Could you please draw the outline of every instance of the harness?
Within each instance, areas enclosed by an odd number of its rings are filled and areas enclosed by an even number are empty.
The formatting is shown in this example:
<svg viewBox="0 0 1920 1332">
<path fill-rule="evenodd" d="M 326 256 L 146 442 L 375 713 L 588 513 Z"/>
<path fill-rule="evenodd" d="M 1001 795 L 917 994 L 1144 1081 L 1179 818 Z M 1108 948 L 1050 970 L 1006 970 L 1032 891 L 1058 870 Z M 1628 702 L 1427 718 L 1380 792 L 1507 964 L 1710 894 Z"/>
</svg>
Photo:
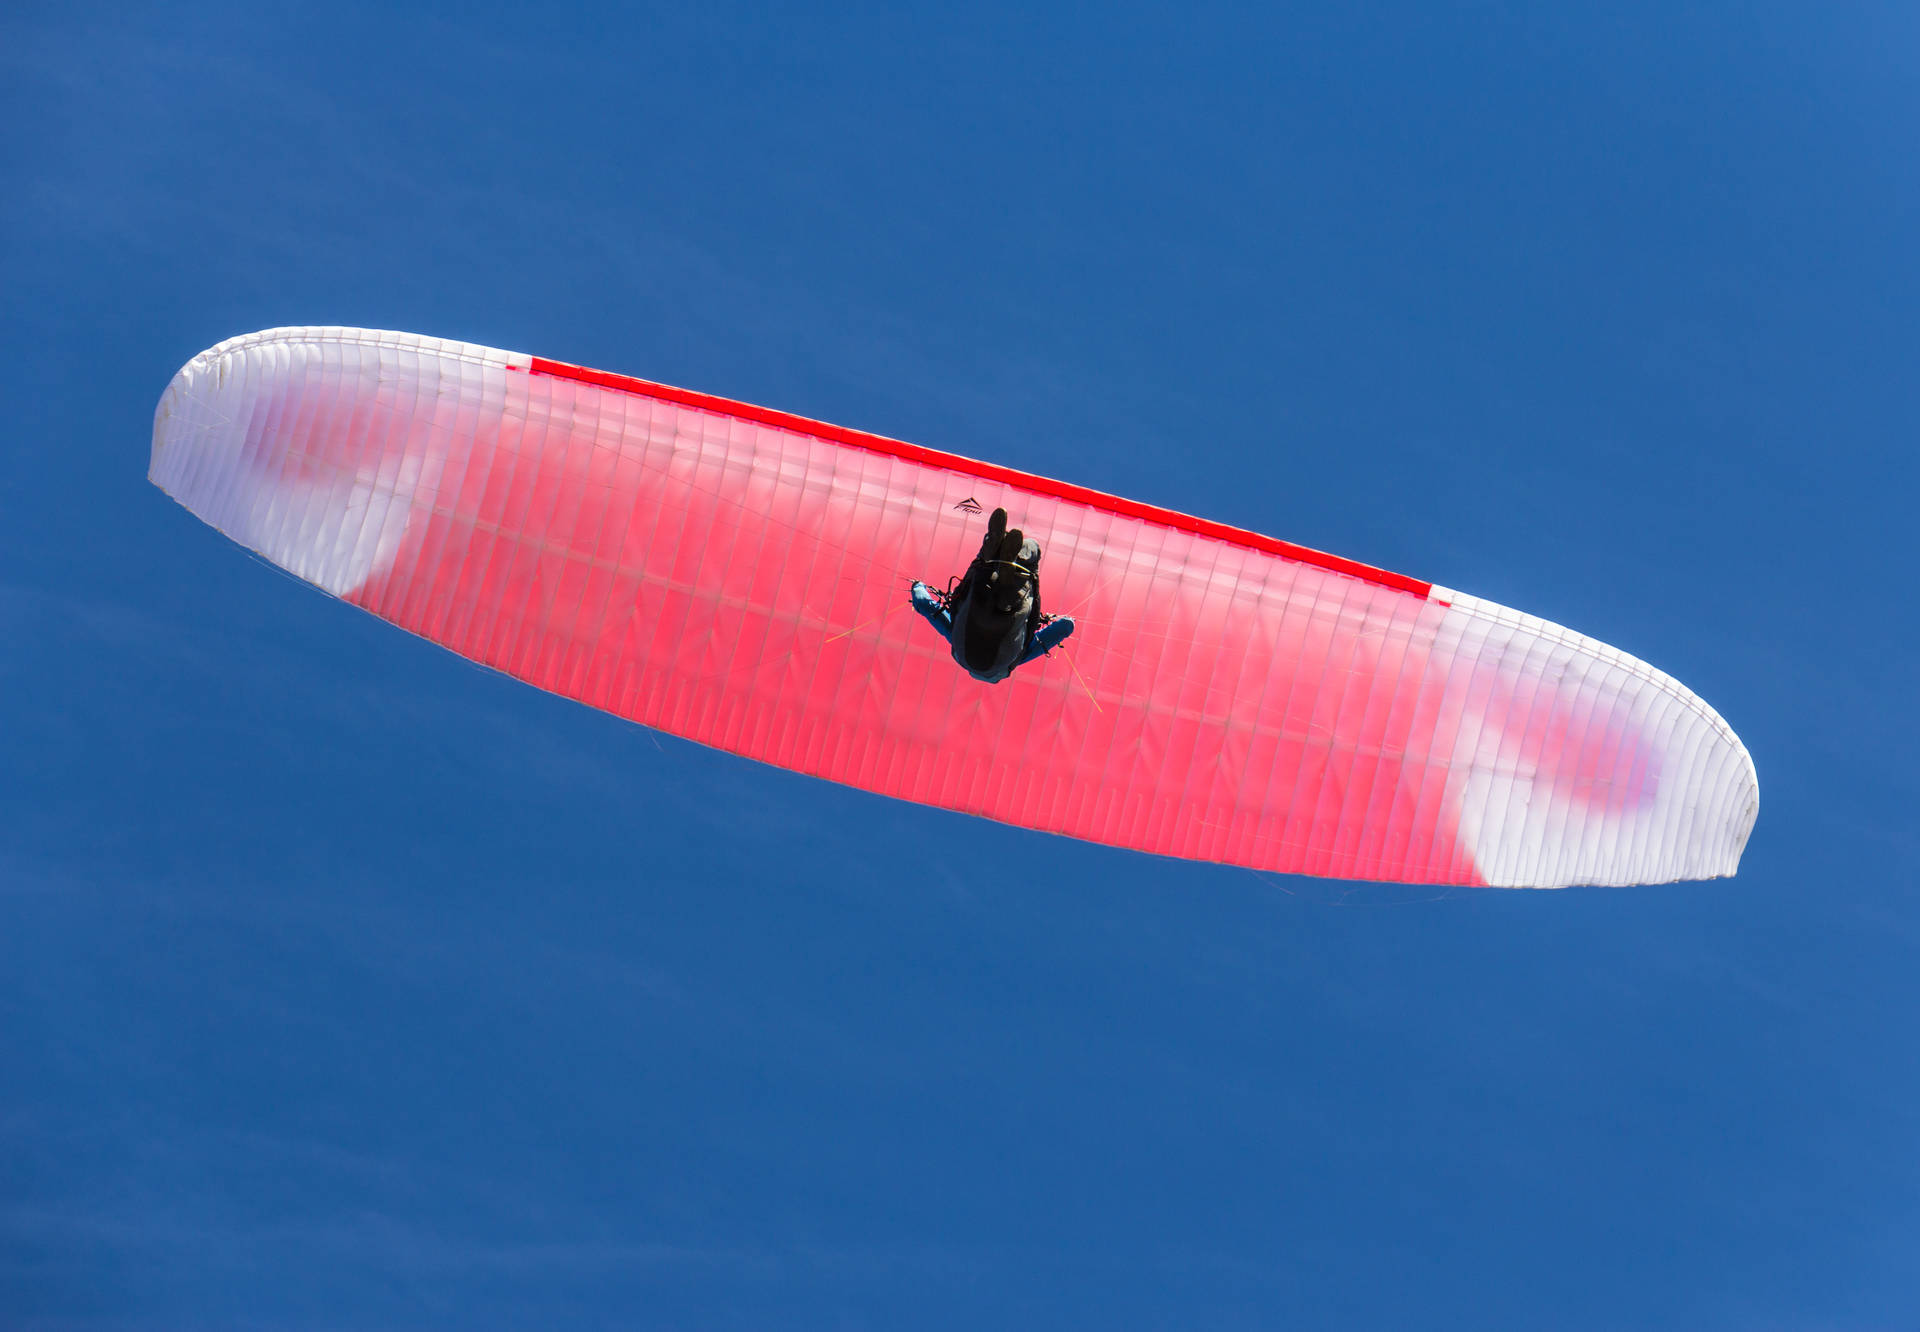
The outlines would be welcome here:
<svg viewBox="0 0 1920 1332">
<path fill-rule="evenodd" d="M 1016 607 L 1018 596 L 1036 581 L 1037 576 L 1032 569 L 1016 561 L 996 560 L 982 560 L 977 562 L 980 566 L 1001 565 L 1018 571 L 1021 576 L 1011 584 Z M 966 575 L 952 575 L 945 590 L 930 588 L 928 590 L 943 610 L 951 614 L 961 587 L 966 581 Z M 1040 612 L 1031 627 L 1034 631 L 1060 617 L 1053 614 Z M 1012 613 L 1011 607 L 1003 608 L 1003 613 Z"/>
</svg>

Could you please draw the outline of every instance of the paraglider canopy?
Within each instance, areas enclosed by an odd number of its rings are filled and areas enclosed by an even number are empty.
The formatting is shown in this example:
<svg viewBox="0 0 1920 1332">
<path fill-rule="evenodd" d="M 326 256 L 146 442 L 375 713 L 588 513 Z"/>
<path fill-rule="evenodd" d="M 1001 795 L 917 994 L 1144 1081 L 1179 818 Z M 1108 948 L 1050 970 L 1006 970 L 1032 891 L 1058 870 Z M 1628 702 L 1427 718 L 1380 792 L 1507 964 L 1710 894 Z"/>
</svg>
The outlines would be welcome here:
<svg viewBox="0 0 1920 1332">
<path fill-rule="evenodd" d="M 1121 847 L 1288 872 L 1390 880 L 1530 886 L 1643 882 L 1733 874 L 1757 812 L 1757 784 L 1747 751 L 1713 709 L 1656 668 L 1560 626 L 1421 581 L 1234 528 L 1001 467 L 714 397 L 464 343 L 348 328 L 284 328 L 234 339 L 194 358 L 171 383 L 156 412 L 151 478 L 223 533 L 341 598 L 535 686 L 728 751 L 901 798 Z M 904 609 L 902 589 L 929 570 L 965 567 L 989 508 L 1006 508 L 1044 538 L 1047 603 L 1078 622 L 1071 645 L 991 685 L 971 679 Z"/>
</svg>

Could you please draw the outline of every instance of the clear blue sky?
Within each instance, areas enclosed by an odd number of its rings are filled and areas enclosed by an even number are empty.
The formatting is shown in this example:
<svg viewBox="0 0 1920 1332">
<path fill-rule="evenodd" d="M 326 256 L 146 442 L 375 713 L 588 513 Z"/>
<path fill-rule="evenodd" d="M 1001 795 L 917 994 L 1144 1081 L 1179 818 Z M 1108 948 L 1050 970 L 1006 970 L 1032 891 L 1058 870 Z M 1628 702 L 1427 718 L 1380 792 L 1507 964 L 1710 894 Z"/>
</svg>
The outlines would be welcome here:
<svg viewBox="0 0 1920 1332">
<path fill-rule="evenodd" d="M 0 457 L 0 1326 L 68 1332 L 251 1329 L 1901 1329 L 1920 1326 L 1920 986 L 1913 593 L 1920 13 L 1911 5 L 1685 4 L 963 7 L 555 12 L 510 5 L 69 7 L 30 0 L 0 16 L 0 386 L 10 417 Z M 1063 477 L 1365 559 L 1569 623 L 1670 670 L 1723 712 L 1756 756 L 1763 810 L 1738 879 L 1642 889 L 1423 896 L 1159 861 L 891 803 L 660 738 L 465 665 L 253 561 L 145 484 L 152 405 L 179 364 L 227 335 L 288 323 L 347 323 L 451 336 L 666 380 Z M 955 869 L 963 842 L 1020 873 L 983 882 Z"/>
</svg>

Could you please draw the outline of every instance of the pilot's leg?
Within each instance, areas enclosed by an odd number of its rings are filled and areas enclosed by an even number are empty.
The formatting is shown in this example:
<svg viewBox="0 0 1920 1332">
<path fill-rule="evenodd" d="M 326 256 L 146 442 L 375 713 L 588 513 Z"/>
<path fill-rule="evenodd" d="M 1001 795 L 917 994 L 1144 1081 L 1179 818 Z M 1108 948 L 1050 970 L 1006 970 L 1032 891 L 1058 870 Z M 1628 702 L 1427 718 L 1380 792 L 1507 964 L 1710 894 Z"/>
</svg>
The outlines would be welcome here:
<svg viewBox="0 0 1920 1332">
<path fill-rule="evenodd" d="M 929 622 L 943 637 L 951 641 L 952 625 L 950 612 L 928 586 L 922 582 L 916 581 L 911 585 L 910 600 L 913 609 Z"/>
<path fill-rule="evenodd" d="M 1073 632 L 1076 623 L 1071 617 L 1057 617 L 1044 625 L 1030 637 L 1028 648 L 1017 664 L 1024 665 L 1045 654 L 1065 641 Z"/>
</svg>

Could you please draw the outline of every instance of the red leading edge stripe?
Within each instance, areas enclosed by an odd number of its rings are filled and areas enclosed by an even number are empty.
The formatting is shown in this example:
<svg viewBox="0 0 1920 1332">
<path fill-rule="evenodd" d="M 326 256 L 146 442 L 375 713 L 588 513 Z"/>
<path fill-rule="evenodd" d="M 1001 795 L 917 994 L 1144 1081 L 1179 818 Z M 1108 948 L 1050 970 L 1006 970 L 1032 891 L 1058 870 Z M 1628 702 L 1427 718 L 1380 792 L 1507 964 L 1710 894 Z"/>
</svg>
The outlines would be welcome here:
<svg viewBox="0 0 1920 1332">
<path fill-rule="evenodd" d="M 870 451 L 942 468 L 1235 544 L 1326 569 L 1429 599 L 1432 584 L 1356 561 L 1231 526 L 1055 480 L 921 446 L 720 397 L 533 356 L 527 369 L 529 373 L 571 380 L 744 419 Z"/>
</svg>

